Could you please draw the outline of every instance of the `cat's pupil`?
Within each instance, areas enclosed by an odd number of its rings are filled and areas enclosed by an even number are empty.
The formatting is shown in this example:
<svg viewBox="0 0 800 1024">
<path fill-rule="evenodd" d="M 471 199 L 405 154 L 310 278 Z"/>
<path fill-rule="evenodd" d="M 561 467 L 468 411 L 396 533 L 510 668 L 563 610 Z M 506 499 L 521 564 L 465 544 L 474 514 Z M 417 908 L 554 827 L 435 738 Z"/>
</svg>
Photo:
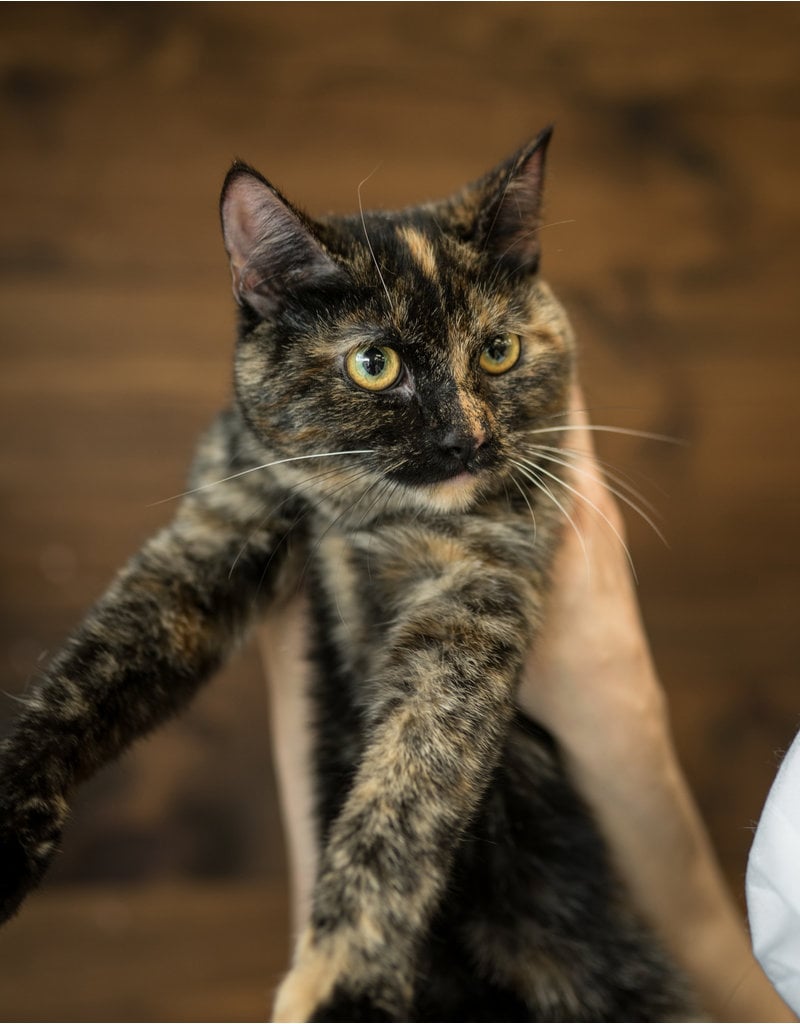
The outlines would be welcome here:
<svg viewBox="0 0 800 1024">
<path fill-rule="evenodd" d="M 376 347 L 371 347 L 357 357 L 363 371 L 370 377 L 380 377 L 386 368 L 387 364 L 387 360 L 385 355 L 382 350 Z"/>
<path fill-rule="evenodd" d="M 508 339 L 498 336 L 488 343 L 485 350 L 490 360 L 497 362 L 502 362 L 508 353 L 509 345 Z"/>
</svg>

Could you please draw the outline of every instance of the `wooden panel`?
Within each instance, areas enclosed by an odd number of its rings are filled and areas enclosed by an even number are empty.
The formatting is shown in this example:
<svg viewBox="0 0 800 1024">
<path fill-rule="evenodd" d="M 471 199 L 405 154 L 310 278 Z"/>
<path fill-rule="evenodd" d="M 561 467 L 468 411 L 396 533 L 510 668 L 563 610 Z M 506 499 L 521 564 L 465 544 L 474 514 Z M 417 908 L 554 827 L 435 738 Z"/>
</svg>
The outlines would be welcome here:
<svg viewBox="0 0 800 1024">
<path fill-rule="evenodd" d="M 15 1021 L 138 1022 L 161 1021 L 256 1021 L 268 1019 L 272 994 L 287 964 L 287 903 L 280 883 L 194 883 L 114 887 L 101 885 L 60 887 L 32 897 L 23 915 L 7 926 L 2 945 L 2 1019 Z"/>
</svg>

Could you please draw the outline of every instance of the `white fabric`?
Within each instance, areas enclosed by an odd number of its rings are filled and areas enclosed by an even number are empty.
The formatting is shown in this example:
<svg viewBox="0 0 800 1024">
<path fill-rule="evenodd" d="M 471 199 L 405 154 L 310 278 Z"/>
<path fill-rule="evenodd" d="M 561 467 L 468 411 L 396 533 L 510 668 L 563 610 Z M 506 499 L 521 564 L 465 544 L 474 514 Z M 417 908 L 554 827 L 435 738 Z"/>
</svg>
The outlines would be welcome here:
<svg viewBox="0 0 800 1024">
<path fill-rule="evenodd" d="M 800 1015 L 800 734 L 784 758 L 766 801 L 749 856 L 746 880 L 747 903 L 754 953 L 778 992 L 795 1013 Z"/>
</svg>

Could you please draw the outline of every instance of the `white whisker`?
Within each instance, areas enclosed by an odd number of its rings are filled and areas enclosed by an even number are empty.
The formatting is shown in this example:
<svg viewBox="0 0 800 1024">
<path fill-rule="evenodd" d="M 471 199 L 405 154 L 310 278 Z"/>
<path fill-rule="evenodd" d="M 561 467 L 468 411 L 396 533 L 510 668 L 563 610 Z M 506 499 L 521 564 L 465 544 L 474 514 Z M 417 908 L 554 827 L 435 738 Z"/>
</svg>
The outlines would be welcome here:
<svg viewBox="0 0 800 1024">
<path fill-rule="evenodd" d="M 378 496 L 383 499 L 385 494 L 384 510 L 388 509 L 395 494 L 398 490 L 402 489 L 404 485 L 399 481 L 390 479 L 387 482 L 389 486 Z M 371 584 L 373 580 L 371 564 L 371 550 L 372 542 L 375 536 L 375 531 L 370 531 L 367 542 L 366 555 L 366 564 L 367 574 Z"/>
<path fill-rule="evenodd" d="M 521 494 L 529 510 L 531 516 L 533 527 L 533 541 L 535 544 L 537 533 L 537 528 L 535 516 L 533 509 L 524 490 L 512 473 L 509 477 Z M 508 495 L 506 495 L 507 501 L 508 503 Z"/>
<path fill-rule="evenodd" d="M 278 550 L 302 520 L 319 508 L 322 503 L 353 484 L 363 477 L 370 475 L 370 470 L 362 470 L 350 474 L 346 480 L 337 487 L 329 489 L 320 495 L 320 500 L 305 507 L 295 518 L 275 545 L 262 573 L 259 585 L 259 591 L 269 567 Z M 374 482 L 366 491 L 355 499 L 337 516 L 331 522 L 318 540 L 318 544 L 310 551 L 299 577 L 298 586 L 302 585 L 305 574 L 313 554 L 322 538 L 331 528 L 338 521 L 363 498 L 364 494 L 368 493 L 375 484 Z"/>
<path fill-rule="evenodd" d="M 508 460 L 519 469 L 522 474 L 546 495 L 561 512 L 574 531 L 582 548 L 587 569 L 587 574 L 590 574 L 590 561 L 584 538 L 574 519 L 548 486 L 538 477 L 539 470 L 534 472 L 515 459 Z M 564 483 L 552 474 L 548 474 L 558 483 Z"/>
<path fill-rule="evenodd" d="M 578 489 L 542 467 L 537 465 L 537 473 L 541 473 L 554 480 L 589 506 L 596 514 L 600 516 L 611 530 L 621 545 L 628 561 L 634 580 L 638 583 L 638 579 L 630 551 L 622 536 L 608 517 L 596 504 Z"/>
<path fill-rule="evenodd" d="M 660 516 L 659 509 L 642 494 L 631 482 L 631 476 L 619 470 L 606 460 L 601 459 L 595 453 L 590 460 L 598 465 L 603 483 L 609 479 L 644 507 L 655 517 Z M 587 458 L 586 452 L 567 446 L 554 446 L 533 444 L 525 446 L 528 452 L 534 454 L 540 454 L 550 453 L 578 463 L 585 462 Z"/>
<path fill-rule="evenodd" d="M 638 500 L 656 516 L 660 514 L 659 509 L 646 499 L 642 493 L 633 484 L 634 478 L 632 474 L 622 470 L 616 465 L 599 457 L 594 453 L 591 458 L 602 470 L 604 477 L 607 476 Z M 541 448 L 563 454 L 567 457 L 577 458 L 581 460 L 586 460 L 586 452 L 577 448 L 563 445 L 555 446 L 547 446 L 533 445 L 537 450 Z M 654 481 L 645 474 L 637 473 L 638 476 L 661 494 L 667 497 L 667 492 Z"/>
<path fill-rule="evenodd" d="M 383 486 L 377 489 L 377 492 L 374 498 L 363 512 L 361 517 L 355 527 L 355 530 L 359 530 L 365 520 L 382 498 L 386 495 L 390 495 L 396 488 L 396 481 L 388 479 L 383 481 Z M 361 497 L 365 497 L 367 492 Z"/>
<path fill-rule="evenodd" d="M 542 428 L 536 428 L 526 432 L 531 435 L 537 435 L 570 431 L 582 431 L 586 430 L 618 434 L 677 445 L 683 445 L 687 443 L 681 439 L 661 434 L 629 428 L 594 424 L 565 424 L 567 425 Z"/>
<path fill-rule="evenodd" d="M 299 586 L 303 583 L 305 576 L 314 556 L 324 539 L 333 527 L 357 507 L 360 502 L 376 488 L 387 483 L 385 479 L 377 479 L 361 493 L 336 516 L 331 520 L 316 540 L 314 544 L 309 550 L 304 564 L 299 576 Z"/>
<path fill-rule="evenodd" d="M 326 500 L 364 476 L 369 474 L 370 470 L 360 469 L 355 475 L 351 474 L 344 482 L 337 487 L 321 492 L 319 501 L 311 504 L 300 512 L 274 547 L 273 555 L 298 524 L 313 508 L 317 508 L 322 501 Z M 228 574 L 230 579 L 240 559 L 246 550 L 253 538 L 280 509 L 297 496 L 295 492 L 291 492 L 262 518 L 257 525 L 249 534 L 246 540 L 239 550 L 231 566 Z M 316 476 L 310 476 L 300 482 L 297 486 L 297 492 L 302 493 L 302 487 L 311 487 L 318 488 L 322 482 L 332 476 L 336 476 L 342 471 L 337 467 Z M 272 555 L 267 564 L 271 563 Z"/>
<path fill-rule="evenodd" d="M 545 460 L 564 467 L 583 476 L 603 486 L 611 493 L 642 518 L 666 547 L 669 547 L 667 540 L 658 526 L 648 514 L 619 487 L 617 487 L 588 470 L 565 459 L 560 458 L 546 452 L 541 452 L 540 457 Z M 535 468 L 542 468 L 535 464 L 523 459 L 523 461 Z"/>
<path fill-rule="evenodd" d="M 246 469 L 221 479 L 204 484 L 186 491 L 152 503 L 146 507 L 153 507 L 194 494 L 258 471 L 280 465 L 298 461 L 338 456 L 365 454 L 372 454 L 374 449 L 362 449 L 331 452 L 316 453 L 279 459 L 271 462 Z"/>
<path fill-rule="evenodd" d="M 357 194 L 360 216 L 362 227 L 368 248 L 388 301 L 390 309 L 392 308 L 392 299 L 376 257 L 367 231 L 361 193 L 363 185 L 376 173 L 380 164 L 358 184 Z"/>
</svg>

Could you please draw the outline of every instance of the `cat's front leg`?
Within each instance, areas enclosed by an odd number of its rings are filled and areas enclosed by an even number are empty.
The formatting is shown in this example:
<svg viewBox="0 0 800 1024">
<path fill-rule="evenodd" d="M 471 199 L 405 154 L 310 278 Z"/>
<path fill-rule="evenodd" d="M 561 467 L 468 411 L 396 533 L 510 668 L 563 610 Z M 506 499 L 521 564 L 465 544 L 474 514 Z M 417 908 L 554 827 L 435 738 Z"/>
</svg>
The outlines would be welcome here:
<svg viewBox="0 0 800 1024">
<path fill-rule="evenodd" d="M 40 881 L 56 848 L 73 788 L 163 720 L 178 712 L 226 655 L 240 630 L 272 587 L 264 572 L 276 537 L 282 536 L 284 523 L 243 534 L 242 526 L 188 501 L 170 526 L 150 540 L 119 575 L 24 700 L 25 707 L 10 735 L 0 746 L 0 922 L 13 914 L 28 891 Z"/>
<path fill-rule="evenodd" d="M 381 696 L 365 753 L 343 809 L 335 821 L 323 851 L 310 925 L 298 947 L 294 967 L 279 991 L 275 1009 L 275 1020 L 407 1019 L 414 992 L 417 953 L 445 887 L 454 850 L 472 818 L 498 760 L 513 709 L 513 691 L 522 658 L 530 640 L 536 598 L 516 573 L 466 558 L 448 571 L 418 579 L 408 596 L 407 611 L 390 627 L 377 681 Z"/>
</svg>

